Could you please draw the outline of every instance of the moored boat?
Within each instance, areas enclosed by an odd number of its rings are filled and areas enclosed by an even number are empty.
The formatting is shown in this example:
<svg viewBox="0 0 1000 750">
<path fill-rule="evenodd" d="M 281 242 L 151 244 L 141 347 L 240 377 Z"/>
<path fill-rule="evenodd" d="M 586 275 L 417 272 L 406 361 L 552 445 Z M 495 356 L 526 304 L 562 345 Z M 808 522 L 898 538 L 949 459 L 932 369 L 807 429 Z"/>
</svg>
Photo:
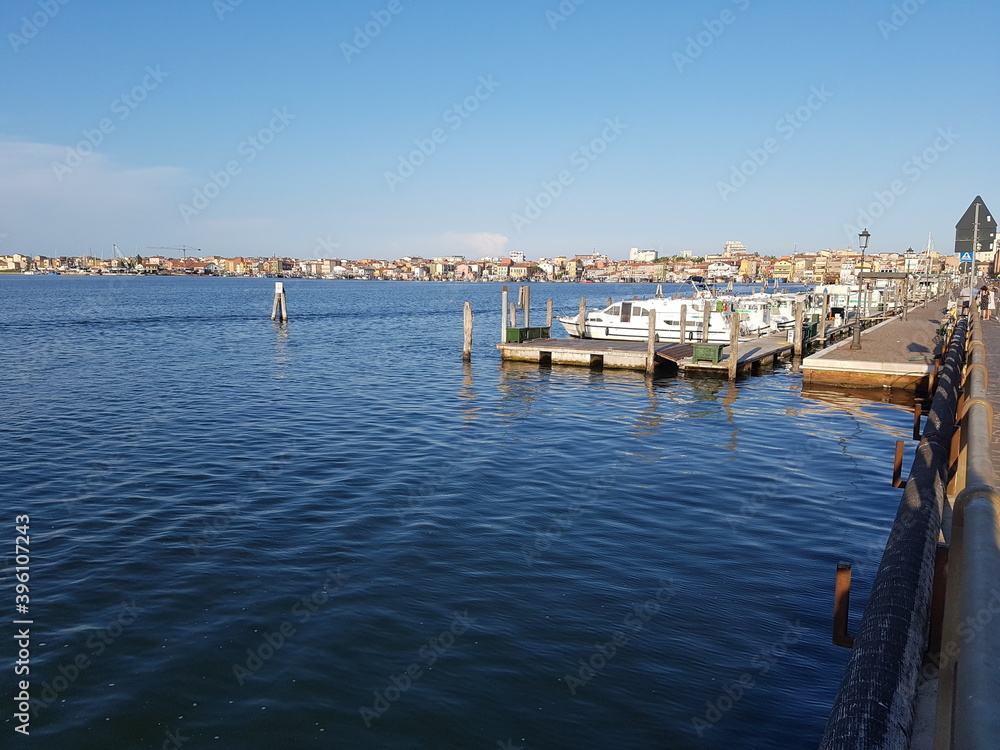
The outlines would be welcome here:
<svg viewBox="0 0 1000 750">
<path fill-rule="evenodd" d="M 636 299 L 614 303 L 600 310 L 588 310 L 582 322 L 579 314 L 557 318 L 571 337 L 610 340 L 644 340 L 648 338 L 650 313 L 655 312 L 656 340 L 664 342 L 687 342 L 730 343 L 734 316 L 739 314 L 739 338 L 756 338 L 773 330 L 772 317 L 773 296 L 764 294 L 748 295 L 717 295 L 703 284 L 694 284 L 694 296 L 685 298 L 666 298 L 660 295 L 643 300 Z"/>
</svg>

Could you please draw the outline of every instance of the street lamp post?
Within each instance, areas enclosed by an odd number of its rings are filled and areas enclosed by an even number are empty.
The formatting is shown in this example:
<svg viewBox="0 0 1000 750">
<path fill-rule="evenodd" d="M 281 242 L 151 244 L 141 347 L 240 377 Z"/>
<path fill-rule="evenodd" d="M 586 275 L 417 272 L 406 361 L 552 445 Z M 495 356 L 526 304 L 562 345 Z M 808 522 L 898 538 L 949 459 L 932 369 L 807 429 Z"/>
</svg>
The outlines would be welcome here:
<svg viewBox="0 0 1000 750">
<path fill-rule="evenodd" d="M 870 234 L 866 228 L 859 235 L 859 245 L 862 251 L 861 262 L 861 269 L 858 275 L 858 302 L 856 309 L 852 342 L 849 348 L 857 350 L 861 349 L 861 299 L 862 287 L 861 282 L 864 271 L 864 264 L 865 252 L 868 245 Z"/>
</svg>

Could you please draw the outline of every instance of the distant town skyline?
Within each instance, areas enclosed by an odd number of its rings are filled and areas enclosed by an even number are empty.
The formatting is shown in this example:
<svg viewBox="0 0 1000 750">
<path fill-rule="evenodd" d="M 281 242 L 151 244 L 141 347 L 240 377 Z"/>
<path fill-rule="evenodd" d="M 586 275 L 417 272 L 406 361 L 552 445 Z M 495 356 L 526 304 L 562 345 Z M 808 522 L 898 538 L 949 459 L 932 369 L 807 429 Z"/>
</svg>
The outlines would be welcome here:
<svg viewBox="0 0 1000 750">
<path fill-rule="evenodd" d="M 641 0 L 617 5 L 571 0 L 456 6 L 388 0 L 278 5 L 226 0 L 140 6 L 121 0 L 81 3 L 11 0 L 3 21 L 5 74 L 0 86 L 0 254 L 109 255 L 113 244 L 133 255 L 154 247 L 187 245 L 215 255 L 284 254 L 299 257 L 503 256 L 519 250 L 532 259 L 597 251 L 624 260 L 633 246 L 665 255 L 714 253 L 733 238 L 765 256 L 856 246 L 859 230 L 868 228 L 874 251 L 924 250 L 930 233 L 939 252 L 953 248 L 955 226 L 975 194 L 997 203 L 998 101 L 983 94 L 983 78 L 994 74 L 998 7 L 983 0 L 952 5 L 918 2 L 777 5 L 748 0 L 677 5 Z"/>
</svg>

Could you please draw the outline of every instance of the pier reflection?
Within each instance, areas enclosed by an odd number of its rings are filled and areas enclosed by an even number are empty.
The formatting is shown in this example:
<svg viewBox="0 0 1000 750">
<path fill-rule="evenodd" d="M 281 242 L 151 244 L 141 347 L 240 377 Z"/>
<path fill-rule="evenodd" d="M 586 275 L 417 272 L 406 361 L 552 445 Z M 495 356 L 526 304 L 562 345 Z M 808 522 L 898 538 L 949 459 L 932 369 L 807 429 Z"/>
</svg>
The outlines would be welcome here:
<svg viewBox="0 0 1000 750">
<path fill-rule="evenodd" d="M 659 407 L 659 392 L 654 380 L 646 377 L 644 384 L 647 397 L 647 406 L 638 414 L 631 432 L 634 437 L 641 438 L 654 435 L 660 432 L 665 420 L 664 416 Z"/>
<path fill-rule="evenodd" d="M 276 334 L 275 343 L 275 353 L 274 358 L 275 364 L 274 377 L 277 381 L 286 378 L 290 358 L 288 347 L 289 341 L 289 326 L 287 322 L 272 322 Z"/>
<path fill-rule="evenodd" d="M 533 401 L 547 386 L 547 371 L 535 363 L 519 362 L 500 362 L 498 389 L 501 395 L 500 408 L 500 416 L 505 419 L 513 419 L 522 418 L 530 414 Z"/>
<path fill-rule="evenodd" d="M 884 433 L 898 437 L 907 437 L 906 432 L 901 430 L 893 423 L 898 422 L 898 416 L 894 415 L 891 422 L 882 419 L 879 413 L 884 410 L 899 411 L 912 411 L 916 403 L 913 394 L 896 391 L 882 392 L 884 391 L 854 389 L 844 390 L 824 388 L 826 389 L 811 389 L 802 393 L 802 406 L 798 411 L 799 416 L 820 416 L 828 413 L 831 409 L 848 415 L 857 422 L 875 427 Z"/>
<path fill-rule="evenodd" d="M 467 426 L 472 425 L 480 409 L 476 404 L 478 394 L 475 389 L 473 368 L 472 364 L 468 362 L 463 362 L 463 371 L 462 384 L 458 393 L 458 397 L 461 404 L 460 409 L 463 415 L 463 421 Z"/>
<path fill-rule="evenodd" d="M 735 382 L 730 381 L 726 381 L 726 390 L 725 395 L 721 403 L 726 416 L 726 420 L 732 427 L 730 434 L 730 438 L 725 447 L 725 449 L 733 453 L 729 460 L 735 460 L 737 456 L 738 439 L 741 429 L 736 422 L 733 408 L 738 396 L 738 390 Z"/>
</svg>

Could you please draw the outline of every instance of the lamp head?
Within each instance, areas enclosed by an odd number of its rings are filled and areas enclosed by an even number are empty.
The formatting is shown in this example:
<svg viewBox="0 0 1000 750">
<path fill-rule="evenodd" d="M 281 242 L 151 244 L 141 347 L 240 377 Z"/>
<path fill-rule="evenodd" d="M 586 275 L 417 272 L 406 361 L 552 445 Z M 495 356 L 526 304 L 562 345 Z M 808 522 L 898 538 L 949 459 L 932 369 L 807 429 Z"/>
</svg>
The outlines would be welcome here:
<svg viewBox="0 0 1000 750">
<path fill-rule="evenodd" d="M 859 235 L 859 245 L 863 252 L 867 248 L 870 235 L 866 227 Z"/>
</svg>

